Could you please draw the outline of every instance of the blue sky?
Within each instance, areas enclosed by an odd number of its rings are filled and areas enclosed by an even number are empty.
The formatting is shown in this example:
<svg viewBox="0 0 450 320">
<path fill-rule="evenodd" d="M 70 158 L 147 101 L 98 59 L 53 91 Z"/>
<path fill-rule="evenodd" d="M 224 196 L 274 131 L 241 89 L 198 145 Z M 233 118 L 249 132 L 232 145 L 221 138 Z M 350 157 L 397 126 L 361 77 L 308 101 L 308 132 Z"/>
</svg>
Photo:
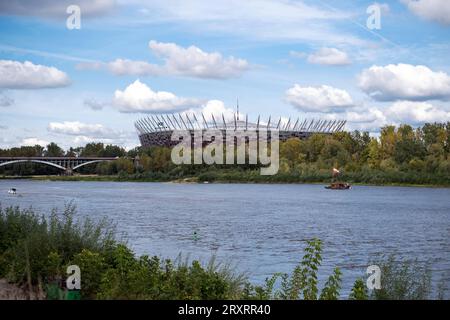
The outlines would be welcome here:
<svg viewBox="0 0 450 320">
<path fill-rule="evenodd" d="M 317 1 L 260 0 L 246 1 L 140 1 L 99 0 L 43 1 L 11 0 L 0 5 L 0 148 L 54 141 L 66 148 L 94 141 L 119 144 L 127 148 L 138 146 L 138 140 L 133 125 L 135 120 L 147 114 L 173 112 L 224 113 L 231 116 L 239 97 L 240 111 L 255 119 L 258 113 L 263 117 L 333 119 L 348 119 L 347 129 L 367 130 L 375 134 L 381 125 L 407 123 L 417 126 L 426 122 L 450 121 L 450 1 L 444 0 L 340 1 L 321 0 Z M 82 29 L 68 29 L 66 7 L 72 4 L 79 5 Z M 375 4 L 380 11 L 381 29 L 367 29 L 368 7 Z"/>
</svg>

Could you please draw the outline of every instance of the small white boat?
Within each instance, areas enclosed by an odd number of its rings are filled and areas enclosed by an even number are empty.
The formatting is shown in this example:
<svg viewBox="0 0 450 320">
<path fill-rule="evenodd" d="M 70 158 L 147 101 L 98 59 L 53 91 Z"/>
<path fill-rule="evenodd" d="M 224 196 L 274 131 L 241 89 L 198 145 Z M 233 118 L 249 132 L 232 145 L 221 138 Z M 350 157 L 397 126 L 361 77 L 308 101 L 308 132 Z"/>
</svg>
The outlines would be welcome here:
<svg viewBox="0 0 450 320">
<path fill-rule="evenodd" d="M 11 194 L 16 194 L 17 192 L 16 188 L 12 188 L 8 190 L 8 193 Z"/>
</svg>

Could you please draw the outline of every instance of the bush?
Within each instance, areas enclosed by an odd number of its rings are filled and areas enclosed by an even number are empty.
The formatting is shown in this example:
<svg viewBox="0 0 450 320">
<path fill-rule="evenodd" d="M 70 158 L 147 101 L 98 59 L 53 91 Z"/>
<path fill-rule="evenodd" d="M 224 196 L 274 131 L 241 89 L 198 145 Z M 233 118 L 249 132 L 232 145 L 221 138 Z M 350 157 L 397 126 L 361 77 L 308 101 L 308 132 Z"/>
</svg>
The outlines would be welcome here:
<svg viewBox="0 0 450 320">
<path fill-rule="evenodd" d="M 368 298 L 367 288 L 366 285 L 362 279 L 357 279 L 355 282 L 350 294 L 349 299 L 352 300 L 367 300 Z"/>
<path fill-rule="evenodd" d="M 397 260 L 393 254 L 387 257 L 382 257 L 377 261 L 371 263 L 379 266 L 381 270 L 381 289 L 372 291 L 371 298 L 379 300 L 421 300 L 429 298 L 431 291 L 431 273 L 429 268 L 426 264 L 420 263 L 416 260 L 412 261 L 408 260 Z"/>
<path fill-rule="evenodd" d="M 204 268 L 199 261 L 194 261 L 190 264 L 186 261 L 182 263 L 175 264 L 170 260 L 161 261 L 158 257 L 143 256 L 136 260 L 131 250 L 120 244 L 112 254 L 112 265 L 103 275 L 99 292 L 97 297 L 101 299 L 180 299 L 184 300 L 213 299 L 226 299 L 239 298 L 245 278 L 241 275 L 234 275 L 231 270 L 214 263 L 214 259 Z"/>
<path fill-rule="evenodd" d="M 157 257 L 142 256 L 138 259 L 126 245 L 115 242 L 114 230 L 108 222 L 94 223 L 87 219 L 82 222 L 74 221 L 75 207 L 69 203 L 61 216 L 54 210 L 49 218 L 39 217 L 31 210 L 21 210 L 17 208 L 0 209 L 0 277 L 4 277 L 20 286 L 27 283 L 33 286 L 39 285 L 46 289 L 48 298 L 59 299 L 63 297 L 65 271 L 68 265 L 79 265 L 81 272 L 81 295 L 84 299 L 236 299 L 241 296 L 245 281 L 245 276 L 233 273 L 231 268 L 216 263 L 214 258 L 204 267 L 198 260 L 190 263 L 186 260 L 182 262 L 180 258 L 174 262 L 167 260 L 162 261 Z"/>
<path fill-rule="evenodd" d="M 13 208 L 0 209 L 0 276 L 5 277 L 14 282 L 21 284 L 28 282 L 35 284 L 42 280 L 49 280 L 64 274 L 60 268 L 66 265 L 79 253 L 86 249 L 96 252 L 105 252 L 115 244 L 114 235 L 114 229 L 111 224 L 106 221 L 95 223 L 88 219 L 81 222 L 74 222 L 75 208 L 70 202 L 65 208 L 62 215 L 58 215 L 57 211 L 53 211 L 49 218 L 39 217 L 31 210 L 21 210 L 17 207 Z"/>
<path fill-rule="evenodd" d="M 248 283 L 244 290 L 244 298 L 249 299 L 269 299 L 292 300 L 302 299 L 307 300 L 317 300 L 319 292 L 318 287 L 317 273 L 322 261 L 321 253 L 322 251 L 322 242 L 318 239 L 307 240 L 307 245 L 303 252 L 305 252 L 301 262 L 297 266 L 291 275 L 278 273 L 267 279 L 265 285 L 254 287 Z M 331 275 L 323 288 L 319 298 L 322 300 L 335 300 L 339 298 L 339 293 L 341 285 L 341 272 L 339 268 L 335 268 L 334 273 Z M 273 289 L 278 278 L 281 278 L 281 289 L 274 291 Z"/>
</svg>

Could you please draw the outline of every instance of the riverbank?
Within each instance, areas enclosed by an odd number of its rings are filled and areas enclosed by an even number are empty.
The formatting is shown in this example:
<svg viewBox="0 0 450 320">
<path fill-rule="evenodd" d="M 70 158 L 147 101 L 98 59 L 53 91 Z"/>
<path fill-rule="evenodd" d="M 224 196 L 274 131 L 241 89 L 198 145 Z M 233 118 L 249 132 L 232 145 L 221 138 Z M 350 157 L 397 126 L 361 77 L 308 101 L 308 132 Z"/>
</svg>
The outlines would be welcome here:
<svg viewBox="0 0 450 320">
<path fill-rule="evenodd" d="M 279 177 L 275 176 L 271 177 L 263 176 L 259 177 L 256 175 L 247 176 L 247 175 L 228 177 L 221 177 L 220 175 L 207 173 L 196 176 L 177 178 L 149 177 L 138 175 L 78 175 L 68 176 L 52 175 L 44 176 L 40 175 L 28 176 L 0 176 L 0 180 L 25 180 L 48 181 L 68 181 L 111 182 L 159 182 L 182 183 L 220 183 L 224 184 L 229 183 L 252 184 L 330 184 L 330 178 L 325 178 L 294 176 L 290 177 L 286 176 Z M 343 177 L 342 180 L 350 183 L 356 186 L 391 186 L 414 187 L 439 188 L 450 188 L 450 182 L 446 183 L 422 183 L 402 181 L 381 181 L 376 179 L 372 182 L 368 181 L 358 181 L 359 179 L 350 179 Z"/>
<path fill-rule="evenodd" d="M 0 299 L 23 299 L 28 296 L 40 299 L 68 299 L 65 280 L 68 265 L 77 265 L 81 272 L 81 290 L 79 296 L 83 299 L 169 299 L 196 300 L 200 299 L 287 300 L 335 300 L 340 298 L 344 271 L 339 267 L 334 267 L 323 285 L 317 282 L 319 270 L 322 262 L 323 242 L 316 238 L 302 240 L 303 256 L 291 273 L 274 273 L 261 285 L 249 281 L 246 275 L 212 257 L 208 262 L 188 259 L 181 256 L 174 260 L 149 255 L 137 256 L 129 246 L 117 240 L 114 225 L 105 220 L 95 223 L 90 220 L 77 220 L 75 207 L 70 203 L 60 215 L 40 216 L 31 209 L 22 210 L 17 207 L 0 208 L 0 230 L 10 230 L 0 233 Z M 348 298 L 353 300 L 380 299 L 411 300 L 416 299 L 445 298 L 445 281 L 438 292 L 432 293 L 431 272 L 426 263 L 398 259 L 391 255 L 367 263 L 376 264 L 383 270 L 380 290 L 366 290 L 363 274 L 355 279 Z"/>
</svg>

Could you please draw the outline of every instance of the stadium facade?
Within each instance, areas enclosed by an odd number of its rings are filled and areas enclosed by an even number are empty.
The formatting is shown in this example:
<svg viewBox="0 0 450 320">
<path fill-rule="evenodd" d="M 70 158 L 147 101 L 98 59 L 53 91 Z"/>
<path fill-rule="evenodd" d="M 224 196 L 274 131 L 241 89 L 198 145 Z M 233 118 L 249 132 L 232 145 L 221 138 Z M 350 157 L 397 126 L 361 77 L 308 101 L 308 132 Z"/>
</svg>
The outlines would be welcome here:
<svg viewBox="0 0 450 320">
<path fill-rule="evenodd" d="M 316 133 L 329 134 L 342 131 L 346 122 L 345 120 L 310 120 L 298 118 L 292 122 L 290 117 L 287 122 L 282 122 L 281 117 L 275 121 L 269 116 L 268 121 L 261 121 L 259 114 L 256 122 L 249 122 L 247 114 L 244 121 L 239 119 L 239 112 L 235 112 L 233 121 L 226 121 L 223 113 L 219 118 L 212 115 L 207 119 L 204 114 L 190 114 L 186 113 L 170 114 L 154 114 L 140 119 L 135 122 L 135 127 L 138 133 L 140 142 L 143 147 L 158 146 L 163 146 L 170 147 L 179 143 L 179 141 L 172 141 L 171 137 L 174 130 L 189 130 L 192 136 L 195 130 L 221 130 L 224 136 L 227 130 L 254 130 L 258 133 L 261 130 L 267 130 L 269 136 L 271 130 L 278 130 L 280 142 L 293 137 L 304 139 Z"/>
</svg>

